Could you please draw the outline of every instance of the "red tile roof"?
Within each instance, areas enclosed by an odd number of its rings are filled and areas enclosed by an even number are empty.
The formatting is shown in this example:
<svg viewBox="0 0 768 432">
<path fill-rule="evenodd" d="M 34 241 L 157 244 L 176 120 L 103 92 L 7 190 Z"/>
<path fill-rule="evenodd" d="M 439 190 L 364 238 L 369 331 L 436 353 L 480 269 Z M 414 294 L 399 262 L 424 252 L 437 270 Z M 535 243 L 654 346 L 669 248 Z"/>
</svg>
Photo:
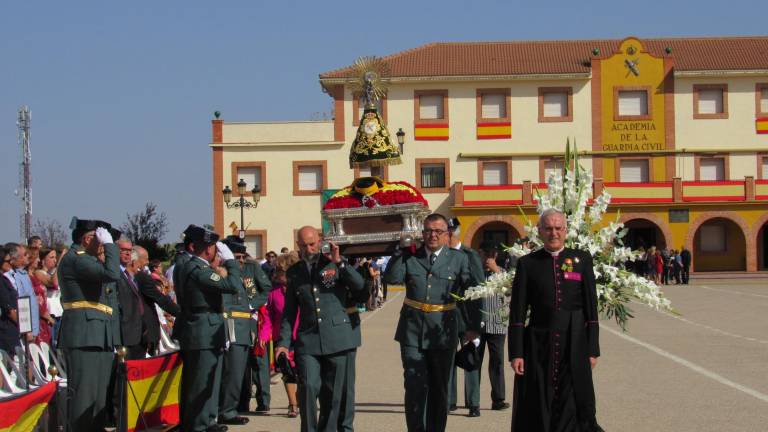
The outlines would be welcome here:
<svg viewBox="0 0 768 432">
<path fill-rule="evenodd" d="M 384 57 L 389 62 L 392 77 L 467 76 L 476 76 L 581 73 L 589 73 L 593 47 L 600 49 L 600 57 L 608 56 L 619 47 L 621 40 L 574 40 L 570 41 L 525 41 L 433 43 Z M 749 37 L 676 38 L 660 39 L 639 39 L 648 51 L 657 56 L 665 56 L 665 48 L 669 47 L 673 50 L 670 56 L 675 59 L 675 68 L 679 71 L 730 70 L 768 70 L 768 36 Z M 350 66 L 320 74 L 320 80 L 352 77 Z"/>
</svg>

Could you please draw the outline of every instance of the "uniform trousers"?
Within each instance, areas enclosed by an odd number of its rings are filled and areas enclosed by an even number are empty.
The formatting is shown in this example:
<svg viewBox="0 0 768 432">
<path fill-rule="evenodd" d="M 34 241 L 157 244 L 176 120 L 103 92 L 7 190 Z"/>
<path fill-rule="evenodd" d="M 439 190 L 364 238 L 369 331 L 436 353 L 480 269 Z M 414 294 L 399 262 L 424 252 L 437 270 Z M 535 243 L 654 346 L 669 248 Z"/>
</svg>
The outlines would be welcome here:
<svg viewBox="0 0 768 432">
<path fill-rule="evenodd" d="M 492 402 L 497 403 L 504 402 L 506 398 L 505 392 L 504 359 L 504 349 L 506 334 L 495 334 L 481 333 L 480 344 L 478 348 L 480 364 L 482 365 L 485 354 L 485 348 L 487 344 L 489 355 L 488 370 L 491 387 L 491 398 Z M 480 378 L 482 368 L 478 368 L 478 381 Z"/>
<path fill-rule="evenodd" d="M 455 348 L 422 350 L 417 347 L 401 345 L 401 358 L 404 370 L 405 404 L 405 411 L 407 428 L 409 432 L 442 432 L 446 429 L 448 410 L 448 388 L 456 351 Z"/>
<path fill-rule="evenodd" d="M 350 430 L 354 414 L 354 394 L 349 394 L 343 390 L 348 386 L 349 362 L 354 362 L 356 350 L 352 349 L 328 355 L 295 354 L 299 380 L 297 396 L 300 408 L 301 426 L 301 432 L 335 432 L 339 430 Z M 349 424 L 349 429 L 340 429 L 342 424 Z M 319 400 L 319 417 L 318 414 L 318 398 Z"/>
<path fill-rule="evenodd" d="M 479 407 L 479 401 L 480 397 L 479 393 L 480 383 L 480 373 L 479 369 L 472 371 L 467 371 L 462 369 L 464 380 L 464 403 L 467 408 L 475 407 Z M 454 365 L 452 369 L 451 380 L 450 380 L 448 401 L 451 406 L 457 405 L 457 384 L 458 370 L 459 368 Z"/>
<path fill-rule="evenodd" d="M 216 423 L 217 410 L 219 402 L 219 393 L 221 385 L 222 359 L 221 349 L 202 349 L 198 350 L 181 350 L 184 365 L 182 371 L 181 395 L 182 411 L 182 430 L 186 432 L 199 431 L 204 431 Z"/>
<path fill-rule="evenodd" d="M 219 419 L 232 419 L 238 415 L 238 407 L 240 400 L 242 387 L 244 383 L 243 378 L 248 367 L 249 347 L 245 345 L 232 344 L 223 356 L 222 375 L 222 383 L 219 395 L 218 415 Z"/>
<path fill-rule="evenodd" d="M 69 348 L 63 350 L 67 368 L 67 398 L 69 431 L 74 432 L 103 430 L 107 420 L 107 411 L 106 406 L 108 390 L 114 357 L 113 349 L 93 348 Z"/>
</svg>

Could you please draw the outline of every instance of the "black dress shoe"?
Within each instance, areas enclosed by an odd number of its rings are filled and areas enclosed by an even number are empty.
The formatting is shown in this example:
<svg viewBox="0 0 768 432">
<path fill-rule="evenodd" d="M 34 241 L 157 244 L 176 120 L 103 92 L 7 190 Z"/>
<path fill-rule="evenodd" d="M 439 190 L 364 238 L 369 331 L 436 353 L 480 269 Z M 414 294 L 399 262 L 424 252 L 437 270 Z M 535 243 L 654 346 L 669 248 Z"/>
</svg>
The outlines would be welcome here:
<svg viewBox="0 0 768 432">
<path fill-rule="evenodd" d="M 240 416 L 236 416 L 228 419 L 219 419 L 218 422 L 221 425 L 243 425 L 247 424 L 250 420 L 246 417 Z"/>
<path fill-rule="evenodd" d="M 449 407 L 449 412 L 452 412 L 458 410 L 457 405 L 453 404 L 452 403 Z"/>
<path fill-rule="evenodd" d="M 257 406 L 255 410 L 255 412 L 260 413 L 266 413 L 270 411 L 270 407 L 266 406 Z"/>
<path fill-rule="evenodd" d="M 223 425 L 214 425 L 206 429 L 206 432 L 226 432 L 228 429 L 228 427 Z"/>
<path fill-rule="evenodd" d="M 469 410 L 468 417 L 480 417 L 480 411 L 479 407 L 470 407 Z"/>
<path fill-rule="evenodd" d="M 499 401 L 501 402 L 493 402 L 492 405 L 492 410 L 505 410 L 509 408 L 510 408 L 510 404 L 504 401 Z"/>
</svg>

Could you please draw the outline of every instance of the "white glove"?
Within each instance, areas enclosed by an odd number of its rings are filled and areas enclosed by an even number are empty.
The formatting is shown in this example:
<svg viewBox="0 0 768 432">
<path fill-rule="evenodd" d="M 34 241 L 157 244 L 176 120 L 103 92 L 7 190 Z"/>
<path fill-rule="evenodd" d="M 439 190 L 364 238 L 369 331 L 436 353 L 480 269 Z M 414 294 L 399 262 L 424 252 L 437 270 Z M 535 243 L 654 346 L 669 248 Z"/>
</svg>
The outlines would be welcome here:
<svg viewBox="0 0 768 432">
<path fill-rule="evenodd" d="M 475 338 L 472 342 L 475 346 L 475 347 L 479 347 L 480 341 L 480 339 L 479 338 Z"/>
<path fill-rule="evenodd" d="M 219 241 L 219 242 L 216 243 L 218 254 L 223 262 L 225 261 L 234 259 L 234 256 L 230 249 L 223 243 Z"/>
<path fill-rule="evenodd" d="M 101 244 L 112 244 L 113 240 L 112 236 L 108 230 L 102 227 L 100 227 L 96 229 L 95 234 L 96 237 Z"/>
</svg>

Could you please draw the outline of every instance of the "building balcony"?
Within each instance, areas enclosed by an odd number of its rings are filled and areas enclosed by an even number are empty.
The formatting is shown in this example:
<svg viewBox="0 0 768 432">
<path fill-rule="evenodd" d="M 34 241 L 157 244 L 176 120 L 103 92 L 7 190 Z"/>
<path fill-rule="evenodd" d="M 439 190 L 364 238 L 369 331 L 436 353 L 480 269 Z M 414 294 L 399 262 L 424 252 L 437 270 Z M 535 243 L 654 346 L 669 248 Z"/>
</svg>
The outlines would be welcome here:
<svg viewBox="0 0 768 432">
<path fill-rule="evenodd" d="M 626 182 L 605 182 L 601 179 L 595 179 L 593 193 L 596 197 L 606 188 L 611 195 L 613 204 L 642 204 L 677 203 L 768 202 L 768 180 L 756 180 L 752 177 L 746 177 L 742 180 L 712 181 L 683 181 L 679 177 L 670 182 L 646 182 L 642 183 Z M 516 206 L 535 206 L 537 194 L 547 191 L 547 184 L 525 181 L 521 184 L 497 185 L 493 186 L 483 185 L 466 185 L 461 182 L 455 182 L 452 189 L 453 207 L 493 207 Z"/>
</svg>

